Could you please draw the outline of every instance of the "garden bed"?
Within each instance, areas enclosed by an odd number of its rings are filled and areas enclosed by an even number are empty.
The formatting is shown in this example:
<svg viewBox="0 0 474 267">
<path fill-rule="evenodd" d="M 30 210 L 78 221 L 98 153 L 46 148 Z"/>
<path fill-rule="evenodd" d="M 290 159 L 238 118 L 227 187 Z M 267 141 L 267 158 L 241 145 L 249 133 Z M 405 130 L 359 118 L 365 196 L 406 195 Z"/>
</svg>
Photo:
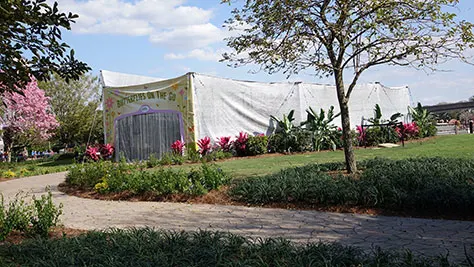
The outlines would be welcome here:
<svg viewBox="0 0 474 267">
<path fill-rule="evenodd" d="M 181 170 L 175 175 L 172 170 L 165 171 L 161 170 L 156 174 L 134 173 L 116 174 L 112 184 L 120 184 L 120 188 L 110 188 L 105 191 L 93 183 L 103 184 L 104 178 L 98 179 L 93 177 L 85 178 L 81 171 L 77 174 L 82 181 L 71 178 L 66 181 L 75 182 L 62 184 L 59 189 L 69 194 L 83 197 L 107 200 L 156 201 L 183 202 L 201 204 L 237 205 L 292 209 L 306 209 L 323 211 L 433 218 L 468 220 L 474 220 L 474 161 L 466 159 L 424 158 L 401 160 L 376 159 L 359 162 L 362 171 L 352 176 L 344 173 L 344 162 L 320 164 L 312 164 L 300 167 L 289 168 L 269 175 L 230 180 L 217 166 L 203 166 L 201 171 L 192 170 L 187 174 Z M 195 186 L 204 190 L 194 190 Z M 105 177 L 99 173 L 96 177 Z M 172 185 L 181 184 L 179 188 Z"/>
<path fill-rule="evenodd" d="M 160 231 L 145 228 L 124 230 L 114 229 L 106 231 L 93 231 L 68 238 L 46 239 L 36 239 L 18 244 L 0 244 L 0 266 L 161 266 L 165 264 L 171 266 L 408 266 L 457 266 L 448 262 L 448 256 L 425 257 L 414 254 L 408 250 L 400 251 L 388 251 L 377 249 L 367 252 L 355 247 L 345 246 L 335 243 L 326 244 L 322 243 L 297 244 L 284 239 L 254 239 L 228 233 L 204 231 L 192 232 L 182 232 Z M 466 256 L 465 262 L 472 260 L 470 256 Z"/>
</svg>

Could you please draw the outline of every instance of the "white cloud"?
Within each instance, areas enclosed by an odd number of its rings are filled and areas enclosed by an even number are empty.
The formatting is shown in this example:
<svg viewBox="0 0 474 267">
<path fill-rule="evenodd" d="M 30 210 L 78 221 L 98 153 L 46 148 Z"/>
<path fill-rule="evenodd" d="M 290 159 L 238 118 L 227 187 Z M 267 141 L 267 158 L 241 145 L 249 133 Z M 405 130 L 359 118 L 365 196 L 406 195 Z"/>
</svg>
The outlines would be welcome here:
<svg viewBox="0 0 474 267">
<path fill-rule="evenodd" d="M 177 27 L 170 30 L 161 31 L 151 35 L 149 40 L 154 43 L 167 45 L 176 49 L 189 49 L 203 47 L 213 43 L 219 42 L 223 40 L 223 34 L 222 30 L 218 28 L 214 25 L 210 23 L 204 24 L 190 25 L 182 27 Z"/>
<path fill-rule="evenodd" d="M 61 0 L 59 6 L 60 10 L 76 13 L 80 16 L 72 26 L 73 32 L 84 34 L 106 34 L 140 36 L 148 36 L 151 42 L 173 49 L 192 49 L 204 47 L 213 43 L 222 41 L 227 31 L 219 28 L 209 22 L 213 15 L 213 11 L 194 6 L 186 6 L 184 0 L 137 0 L 130 3 L 123 0 Z"/>
<path fill-rule="evenodd" d="M 175 54 L 177 53 L 172 53 L 166 54 L 164 58 L 168 60 L 194 59 L 197 59 L 203 61 L 218 61 L 222 58 L 222 54 L 226 51 L 223 49 L 218 49 L 214 51 L 214 50 L 210 48 L 207 48 L 203 49 L 194 49 L 185 54 L 181 53 Z"/>
</svg>

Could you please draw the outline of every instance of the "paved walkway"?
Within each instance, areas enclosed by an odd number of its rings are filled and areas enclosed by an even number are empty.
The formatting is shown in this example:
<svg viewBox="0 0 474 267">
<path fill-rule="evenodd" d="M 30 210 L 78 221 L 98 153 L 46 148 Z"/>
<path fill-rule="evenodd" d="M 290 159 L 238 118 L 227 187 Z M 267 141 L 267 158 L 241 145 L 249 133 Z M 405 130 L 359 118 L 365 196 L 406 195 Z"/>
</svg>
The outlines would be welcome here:
<svg viewBox="0 0 474 267">
<path fill-rule="evenodd" d="M 21 190 L 36 194 L 44 193 L 46 185 L 51 187 L 55 201 L 63 203 L 64 214 L 61 219 L 66 227 L 81 229 L 105 229 L 111 227 L 134 227 L 147 226 L 172 230 L 194 230 L 201 229 L 226 231 L 247 236 L 276 237 L 283 237 L 297 242 L 318 241 L 330 242 L 334 241 L 367 249 L 377 246 L 387 249 L 408 249 L 424 255 L 436 255 L 449 253 L 449 259 L 455 262 L 464 260 L 464 245 L 470 255 L 474 257 L 474 222 L 446 220 L 436 220 L 332 213 L 292 210 L 212 205 L 198 205 L 175 203 L 106 201 L 79 198 L 63 194 L 57 190 L 57 185 L 64 180 L 65 172 L 19 179 L 0 183 L 0 192 L 8 199 Z"/>
</svg>

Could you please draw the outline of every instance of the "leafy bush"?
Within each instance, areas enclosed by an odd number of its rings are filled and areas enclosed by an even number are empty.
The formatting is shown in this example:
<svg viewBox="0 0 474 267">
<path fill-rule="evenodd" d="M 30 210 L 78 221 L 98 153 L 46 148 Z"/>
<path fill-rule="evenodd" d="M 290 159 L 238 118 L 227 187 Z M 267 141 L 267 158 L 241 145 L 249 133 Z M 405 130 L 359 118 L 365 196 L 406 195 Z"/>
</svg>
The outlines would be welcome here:
<svg viewBox="0 0 474 267">
<path fill-rule="evenodd" d="M 400 139 L 400 137 L 397 131 L 392 127 L 384 127 L 377 126 L 373 127 L 369 127 L 367 130 L 366 128 L 360 138 L 360 145 L 365 146 L 376 146 L 383 143 L 397 143 Z"/>
<path fill-rule="evenodd" d="M 48 195 L 43 195 L 38 199 L 34 196 L 32 197 L 33 201 L 30 205 L 25 202 L 26 195 L 17 194 L 14 199 L 10 201 L 7 208 L 4 202 L 3 195 L 0 194 L 0 241 L 4 240 L 11 232 L 15 230 L 30 236 L 35 236 L 48 237 L 48 234 L 51 228 L 57 225 L 59 217 L 62 213 L 62 203 L 57 208 L 52 201 L 52 193 L 48 190 Z"/>
<path fill-rule="evenodd" d="M 233 143 L 230 136 L 226 136 L 218 138 L 218 145 L 220 149 L 224 152 L 231 152 L 232 147 Z"/>
<path fill-rule="evenodd" d="M 127 164 L 124 160 L 118 163 L 104 162 L 99 161 L 86 164 L 73 166 L 66 177 L 66 184 L 88 190 L 95 190 L 100 193 L 119 192 L 127 191 L 133 194 L 142 194 L 150 192 L 160 196 L 163 195 L 181 193 L 193 195 L 206 193 L 209 190 L 217 189 L 220 186 L 228 183 L 230 179 L 221 169 L 214 165 L 210 164 L 202 164 L 199 170 L 192 170 L 188 173 L 182 170 L 176 170 L 171 168 L 146 171 L 139 169 L 144 166 L 133 164 Z"/>
<path fill-rule="evenodd" d="M 311 133 L 299 127 L 294 127 L 290 135 L 281 133 L 277 133 L 273 134 L 269 137 L 268 146 L 268 150 L 271 152 L 285 153 L 286 152 L 299 152 L 312 151 L 312 146 L 313 148 Z"/>
<path fill-rule="evenodd" d="M 234 148 L 236 152 L 237 156 L 245 156 L 247 152 L 247 148 L 248 134 L 244 132 L 240 132 L 238 136 L 236 136 L 236 139 L 233 144 L 234 144 Z"/>
<path fill-rule="evenodd" d="M 306 110 L 307 114 L 307 120 L 301 123 L 311 134 L 313 149 L 317 151 L 330 149 L 335 150 L 338 148 L 338 144 L 340 144 L 340 135 L 338 130 L 337 132 L 337 127 L 332 123 L 341 113 L 334 114 L 334 108 L 335 107 L 331 106 L 328 111 L 326 117 L 326 113 L 322 108 L 319 114 L 310 107 Z"/>
<path fill-rule="evenodd" d="M 155 154 L 151 154 L 146 162 L 147 167 L 149 168 L 153 168 L 157 166 L 161 165 L 161 163 L 159 159 L 157 158 Z"/>
<path fill-rule="evenodd" d="M 244 179 L 238 182 L 231 188 L 230 193 L 235 199 L 249 203 L 262 204 L 277 202 L 285 203 L 292 202 L 297 202 L 326 205 L 330 204 L 343 205 L 358 205 L 368 207 L 377 207 L 392 210 L 398 210 L 423 212 L 429 210 L 440 214 L 455 212 L 469 216 L 474 214 L 474 160 L 464 159 L 429 158 L 419 158 L 401 160 L 375 159 L 362 162 L 358 165 L 364 170 L 357 179 L 349 176 L 336 175 L 327 175 L 325 171 L 344 170 L 344 163 L 315 164 L 283 170 L 278 173 L 261 177 Z"/>
<path fill-rule="evenodd" d="M 100 182 L 95 186 L 96 190 L 100 193 L 129 191 L 134 194 L 144 194 L 150 192 L 160 196 L 179 193 L 193 195 L 199 195 L 207 193 L 210 190 L 217 189 L 222 185 L 229 183 L 229 177 L 219 168 L 213 165 L 202 164 L 199 170 L 191 170 L 188 174 L 182 170 L 162 169 L 154 171 L 133 171 L 129 173 L 114 173 L 117 175 L 108 175 Z"/>
<path fill-rule="evenodd" d="M 357 204 L 358 200 L 358 193 L 357 182 L 349 177 L 345 177 L 341 175 L 335 178 L 321 171 L 321 166 L 314 164 L 301 167 L 291 168 L 283 170 L 278 173 L 261 177 L 244 179 L 238 182 L 230 191 L 231 196 L 238 200 L 256 204 L 263 204 L 275 202 L 287 203 L 292 202 L 302 202 L 310 204 L 317 204 L 326 205 L 331 204 L 350 203 Z"/>
<path fill-rule="evenodd" d="M 370 252 L 365 252 L 361 249 L 342 245 L 335 243 L 319 243 L 299 244 L 283 239 L 252 239 L 229 233 L 204 231 L 192 232 L 185 232 L 159 231 L 145 228 L 143 229 L 112 229 L 105 232 L 90 232 L 76 237 L 45 240 L 33 240 L 16 245 L 3 245 L 0 254 L 0 265 L 13 266 L 169 266 L 193 266 L 197 267 L 218 266 L 364 266 L 373 267 L 377 266 L 418 267 L 448 267 L 452 266 L 444 256 L 429 258 L 417 256 L 406 250 L 402 252 L 390 251 L 375 249 Z"/>
<path fill-rule="evenodd" d="M 360 178 L 360 186 L 363 203 L 367 205 L 398 210 L 416 210 L 420 211 L 431 210 L 443 212 L 460 211 L 470 213 L 474 210 L 474 161 L 465 159 L 431 158 L 419 158 L 400 160 L 376 159 L 365 162 L 366 169 Z"/>
<path fill-rule="evenodd" d="M 171 146 L 173 153 L 180 155 L 183 155 L 184 151 L 185 143 L 180 140 L 176 140 Z"/>
<path fill-rule="evenodd" d="M 212 146 L 211 147 L 211 142 L 210 138 L 206 136 L 206 137 L 203 138 L 199 140 L 198 141 L 199 150 L 198 151 L 201 155 L 202 156 L 206 155 L 209 153 L 210 153 Z"/>
<path fill-rule="evenodd" d="M 255 136 L 249 136 L 247 140 L 246 147 L 246 154 L 249 156 L 261 155 L 262 154 L 267 153 L 268 148 L 268 137 L 264 135 L 259 135 Z"/>
<path fill-rule="evenodd" d="M 34 196 L 32 197 L 33 201 L 32 206 L 33 210 L 33 214 L 30 218 L 30 223 L 31 227 L 29 230 L 30 233 L 44 237 L 48 237 L 49 230 L 57 225 L 59 217 L 62 213 L 62 203 L 57 208 L 54 204 L 52 200 L 52 195 L 50 190 L 47 195 L 43 195 L 38 199 Z"/>
<path fill-rule="evenodd" d="M 107 161 L 103 161 L 93 162 L 82 164 L 76 164 L 71 167 L 68 172 L 66 176 L 66 183 L 73 186 L 76 186 L 83 189 L 89 189 L 94 187 L 97 183 L 102 182 L 102 179 L 108 176 L 114 176 L 130 172 L 136 168 L 136 165 L 131 164 L 127 164 L 123 159 L 121 162 L 115 163 Z"/>
</svg>

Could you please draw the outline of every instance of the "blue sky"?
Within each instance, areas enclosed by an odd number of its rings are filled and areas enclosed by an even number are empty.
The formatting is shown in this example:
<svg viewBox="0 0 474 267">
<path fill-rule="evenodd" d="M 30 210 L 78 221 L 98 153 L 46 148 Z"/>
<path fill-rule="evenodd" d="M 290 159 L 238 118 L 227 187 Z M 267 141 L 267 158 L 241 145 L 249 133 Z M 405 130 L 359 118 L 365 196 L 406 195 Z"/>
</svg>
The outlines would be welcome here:
<svg viewBox="0 0 474 267">
<path fill-rule="evenodd" d="M 176 77 L 190 71 L 222 77 L 247 80 L 266 81 L 283 81 L 287 78 L 284 74 L 269 75 L 263 72 L 251 73 L 256 67 L 231 68 L 217 61 L 222 53 L 228 49 L 223 40 L 230 33 L 221 25 L 230 15 L 231 10 L 235 5 L 220 4 L 220 0 L 57 0 L 60 10 L 79 14 L 80 16 L 70 32 L 63 32 L 63 39 L 75 49 L 76 56 L 90 65 L 96 75 L 101 69 L 147 76 L 166 78 Z M 409 86 L 414 102 L 421 102 L 426 105 L 442 102 L 452 102 L 465 100 L 474 95 L 474 66 L 454 61 L 440 66 L 444 71 L 429 73 L 408 68 L 384 66 L 368 70 L 360 79 L 360 83 L 379 82 L 387 86 Z M 457 12 L 459 17 L 474 22 L 474 0 L 461 0 Z M 301 81 L 318 83 L 333 84 L 332 78 L 321 79 L 303 73 L 290 77 L 290 81 Z"/>
</svg>

